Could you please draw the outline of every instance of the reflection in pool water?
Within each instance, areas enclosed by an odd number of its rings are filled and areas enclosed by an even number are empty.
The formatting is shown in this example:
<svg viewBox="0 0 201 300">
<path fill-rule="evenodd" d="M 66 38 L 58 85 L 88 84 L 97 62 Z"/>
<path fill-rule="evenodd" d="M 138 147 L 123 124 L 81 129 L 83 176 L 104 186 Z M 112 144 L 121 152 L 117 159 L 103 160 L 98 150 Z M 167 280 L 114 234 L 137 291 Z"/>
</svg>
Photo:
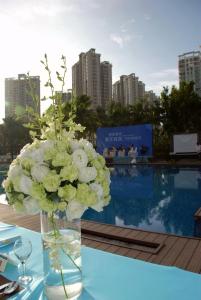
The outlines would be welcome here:
<svg viewBox="0 0 201 300">
<path fill-rule="evenodd" d="M 194 221 L 193 216 L 196 211 L 201 205 L 201 169 L 197 168 L 185 168 L 150 166 L 136 165 L 138 166 L 118 166 L 111 170 L 111 193 L 112 199 L 110 204 L 105 208 L 103 212 L 99 213 L 91 209 L 85 212 L 82 219 L 88 219 L 105 223 L 134 228 L 139 228 L 147 230 L 191 236 L 193 235 L 194 225 Z M 0 185 L 0 201 L 4 200 L 3 190 Z M 0 183 L 3 179 L 3 174 L 0 172 Z"/>
<path fill-rule="evenodd" d="M 84 214 L 83 218 L 121 226 L 131 227 L 135 227 L 147 230 L 191 236 L 193 235 L 194 227 L 194 221 L 193 216 L 196 211 L 201 205 L 201 169 L 195 168 L 182 168 L 164 167 L 158 166 L 154 167 L 142 166 L 120 167 L 116 167 L 112 172 L 111 194 L 112 200 L 110 204 L 103 212 L 99 213 L 89 210 Z"/>
</svg>

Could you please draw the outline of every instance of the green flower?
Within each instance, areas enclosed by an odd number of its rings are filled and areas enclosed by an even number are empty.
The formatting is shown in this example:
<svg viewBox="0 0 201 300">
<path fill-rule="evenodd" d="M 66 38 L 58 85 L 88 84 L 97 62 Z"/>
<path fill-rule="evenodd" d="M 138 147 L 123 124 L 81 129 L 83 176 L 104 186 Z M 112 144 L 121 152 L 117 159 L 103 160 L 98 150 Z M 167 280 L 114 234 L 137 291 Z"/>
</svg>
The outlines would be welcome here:
<svg viewBox="0 0 201 300">
<path fill-rule="evenodd" d="M 16 177 L 12 179 L 13 187 L 15 191 L 20 192 L 21 191 L 20 188 L 20 182 L 21 176 L 19 175 L 20 176 L 16 176 Z"/>
<path fill-rule="evenodd" d="M 11 179 L 10 181 L 8 177 L 7 179 L 4 180 L 2 184 L 2 185 L 4 188 L 6 192 L 12 192 L 13 190 L 13 185 Z"/>
<path fill-rule="evenodd" d="M 59 202 L 58 206 L 58 210 L 62 211 L 66 211 L 65 210 L 67 207 L 67 203 L 64 201 L 60 202 Z"/>
<path fill-rule="evenodd" d="M 34 161 L 32 158 L 24 158 L 21 160 L 21 164 L 22 168 L 29 172 L 33 166 L 35 162 Z"/>
<path fill-rule="evenodd" d="M 57 150 L 53 147 L 48 149 L 47 149 L 44 154 L 44 158 L 46 161 L 54 159 L 55 155 L 56 157 Z"/>
<path fill-rule="evenodd" d="M 88 197 L 85 202 L 87 206 L 92 206 L 96 204 L 98 200 L 97 193 L 95 191 L 91 190 L 88 196 Z"/>
<path fill-rule="evenodd" d="M 111 199 L 111 196 L 109 195 L 105 197 L 104 200 L 104 204 L 105 206 L 108 205 Z"/>
<path fill-rule="evenodd" d="M 45 189 L 49 192 L 54 192 L 58 190 L 60 183 L 60 179 L 59 175 L 57 175 L 56 171 L 50 171 L 44 178 L 42 182 L 43 185 Z"/>
<path fill-rule="evenodd" d="M 43 197 L 45 198 L 40 199 L 39 204 L 40 208 L 45 211 L 51 213 L 56 210 L 57 210 L 57 204 L 53 202 L 53 201 L 48 198 Z"/>
<path fill-rule="evenodd" d="M 59 197 L 67 200 L 68 201 L 73 200 L 75 198 L 76 194 L 76 188 L 69 184 L 70 185 L 65 185 L 64 187 L 60 187 L 58 190 L 58 195 Z"/>
<path fill-rule="evenodd" d="M 71 156 L 69 154 L 61 152 L 58 152 L 55 157 L 54 157 L 52 161 L 52 165 L 56 167 L 59 166 L 64 166 L 70 164 L 71 164 L 72 160 Z"/>
<path fill-rule="evenodd" d="M 17 202 L 21 202 L 21 204 L 24 198 L 24 195 L 21 193 L 11 192 L 13 193 L 7 193 L 6 195 L 8 199 L 8 203 L 11 205 L 17 203 Z"/>
<path fill-rule="evenodd" d="M 46 193 L 44 188 L 41 184 L 34 182 L 33 182 L 30 194 L 33 198 L 40 200 L 42 198 L 46 197 Z"/>
<path fill-rule="evenodd" d="M 62 181 L 68 180 L 68 181 L 72 182 L 78 179 L 78 170 L 73 164 L 69 164 L 71 165 L 68 165 L 61 169 L 60 174 Z"/>
<path fill-rule="evenodd" d="M 25 213 L 25 208 L 23 204 L 23 202 L 18 201 L 14 203 L 14 206 L 15 210 L 21 213 Z"/>
<path fill-rule="evenodd" d="M 57 144 L 56 145 L 59 152 L 66 152 L 66 151 L 68 148 L 68 143 L 66 141 L 60 140 L 62 141 L 57 141 Z"/>
<path fill-rule="evenodd" d="M 91 206 L 95 204 L 96 204 L 97 200 L 97 195 L 95 191 L 91 190 L 87 184 L 83 183 L 84 184 L 78 184 L 77 192 L 76 195 L 76 199 L 82 204 L 86 206 Z"/>
<path fill-rule="evenodd" d="M 102 182 L 103 192 L 104 192 L 104 196 L 108 196 L 109 194 L 110 189 L 109 188 L 109 184 L 106 180 Z"/>
<path fill-rule="evenodd" d="M 97 160 L 95 159 L 91 162 L 92 164 L 97 170 L 98 172 L 98 170 L 102 170 L 102 166 L 100 162 Z"/>
<path fill-rule="evenodd" d="M 93 161 L 94 159 L 94 151 L 96 150 L 92 149 L 94 150 L 84 149 L 85 153 L 87 154 L 88 158 L 89 161 Z"/>
<path fill-rule="evenodd" d="M 105 160 L 103 156 L 99 155 L 98 154 L 97 159 L 103 168 L 105 165 Z"/>
<path fill-rule="evenodd" d="M 106 175 L 103 169 L 102 168 L 97 170 L 97 174 L 96 181 L 100 183 L 101 183 L 105 180 L 106 176 Z"/>
</svg>

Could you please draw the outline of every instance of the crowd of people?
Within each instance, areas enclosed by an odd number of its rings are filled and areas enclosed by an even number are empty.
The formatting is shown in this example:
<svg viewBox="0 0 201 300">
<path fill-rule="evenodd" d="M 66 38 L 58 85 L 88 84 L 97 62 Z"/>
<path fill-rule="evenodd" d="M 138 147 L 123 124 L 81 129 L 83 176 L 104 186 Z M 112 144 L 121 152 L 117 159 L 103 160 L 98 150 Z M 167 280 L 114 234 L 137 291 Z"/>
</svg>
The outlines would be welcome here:
<svg viewBox="0 0 201 300">
<path fill-rule="evenodd" d="M 110 148 L 105 148 L 103 151 L 103 156 L 106 158 L 110 158 L 119 157 L 123 158 L 124 157 L 129 157 L 133 159 L 134 159 L 139 155 L 145 155 L 148 149 L 148 147 L 144 145 L 140 145 L 142 146 L 138 149 L 135 145 L 132 144 L 132 145 L 128 147 L 124 147 L 122 144 L 121 146 L 117 148 L 114 146 Z"/>
</svg>

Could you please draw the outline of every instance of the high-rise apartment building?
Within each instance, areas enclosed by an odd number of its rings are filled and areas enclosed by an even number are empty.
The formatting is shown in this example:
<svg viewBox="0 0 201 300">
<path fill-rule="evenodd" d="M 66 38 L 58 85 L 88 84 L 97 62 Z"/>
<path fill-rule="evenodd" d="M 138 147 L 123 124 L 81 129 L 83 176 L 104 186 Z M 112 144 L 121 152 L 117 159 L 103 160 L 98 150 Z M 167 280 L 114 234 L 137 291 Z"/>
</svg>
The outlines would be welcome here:
<svg viewBox="0 0 201 300">
<path fill-rule="evenodd" d="M 105 109 L 107 106 L 110 101 L 111 103 L 112 97 L 112 64 L 111 64 L 107 61 L 105 61 L 101 63 L 101 75 L 100 73 L 101 79 L 101 106 Z"/>
<path fill-rule="evenodd" d="M 119 80 L 115 82 L 112 87 L 112 97 L 114 102 L 119 103 L 120 103 L 121 100 L 120 95 L 120 80 Z"/>
<path fill-rule="evenodd" d="M 73 65 L 72 70 L 72 86 L 73 92 L 78 96 L 85 95 L 89 96 L 92 104 L 92 108 L 95 109 L 99 106 L 106 106 L 111 99 L 112 91 L 112 65 L 108 62 L 100 62 L 100 56 L 102 56 L 94 51 L 96 50 L 92 48 L 88 52 L 79 54 L 79 61 Z"/>
<path fill-rule="evenodd" d="M 201 51 L 193 51 L 191 52 L 185 53 L 181 55 L 179 55 L 179 60 L 178 64 L 179 70 L 179 79 L 180 83 L 184 81 L 188 82 L 193 81 L 194 83 L 194 89 L 197 94 L 201 96 Z"/>
<path fill-rule="evenodd" d="M 120 80 L 114 83 L 113 86 L 113 101 L 121 103 L 123 105 L 133 105 L 136 101 L 144 98 L 145 94 L 145 85 L 141 80 L 140 82 L 137 76 L 133 73 L 129 74 L 131 75 L 122 75 L 120 76 Z"/>
<path fill-rule="evenodd" d="M 148 102 L 152 103 L 156 100 L 157 100 L 158 97 L 156 95 L 153 91 L 154 90 L 148 90 L 150 91 L 145 91 L 145 97 Z"/>
<path fill-rule="evenodd" d="M 70 89 L 68 89 L 67 92 L 56 91 L 55 93 L 58 95 L 60 95 L 62 103 L 66 103 L 70 101 L 72 97 L 72 90 Z"/>
<path fill-rule="evenodd" d="M 38 76 L 30 76 L 28 80 L 26 74 L 20 74 L 19 73 L 18 78 L 6 78 L 5 81 L 5 117 L 15 117 L 20 113 L 24 111 L 25 111 L 26 107 L 31 107 L 40 114 L 40 107 L 41 106 L 37 107 L 30 94 L 30 84 L 35 95 L 40 98 L 40 77 Z"/>
<path fill-rule="evenodd" d="M 142 81 L 138 81 L 138 99 L 143 99 L 145 96 L 145 85 Z"/>
</svg>

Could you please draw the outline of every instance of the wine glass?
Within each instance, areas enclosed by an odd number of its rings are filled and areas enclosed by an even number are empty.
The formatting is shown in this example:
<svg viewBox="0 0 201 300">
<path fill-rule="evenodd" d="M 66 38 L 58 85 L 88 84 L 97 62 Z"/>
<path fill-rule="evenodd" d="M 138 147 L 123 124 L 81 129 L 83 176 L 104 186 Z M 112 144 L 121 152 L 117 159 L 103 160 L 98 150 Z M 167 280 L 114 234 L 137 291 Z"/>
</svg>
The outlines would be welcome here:
<svg viewBox="0 0 201 300">
<path fill-rule="evenodd" d="M 26 238 L 21 237 L 20 239 L 16 240 L 15 244 L 14 245 L 14 253 L 21 263 L 22 267 L 22 274 L 23 275 L 19 276 L 18 281 L 22 284 L 26 285 L 27 284 L 32 280 L 32 276 L 30 276 L 26 275 L 26 262 L 30 255 L 31 255 L 32 249 L 32 245 L 30 240 Z"/>
</svg>

